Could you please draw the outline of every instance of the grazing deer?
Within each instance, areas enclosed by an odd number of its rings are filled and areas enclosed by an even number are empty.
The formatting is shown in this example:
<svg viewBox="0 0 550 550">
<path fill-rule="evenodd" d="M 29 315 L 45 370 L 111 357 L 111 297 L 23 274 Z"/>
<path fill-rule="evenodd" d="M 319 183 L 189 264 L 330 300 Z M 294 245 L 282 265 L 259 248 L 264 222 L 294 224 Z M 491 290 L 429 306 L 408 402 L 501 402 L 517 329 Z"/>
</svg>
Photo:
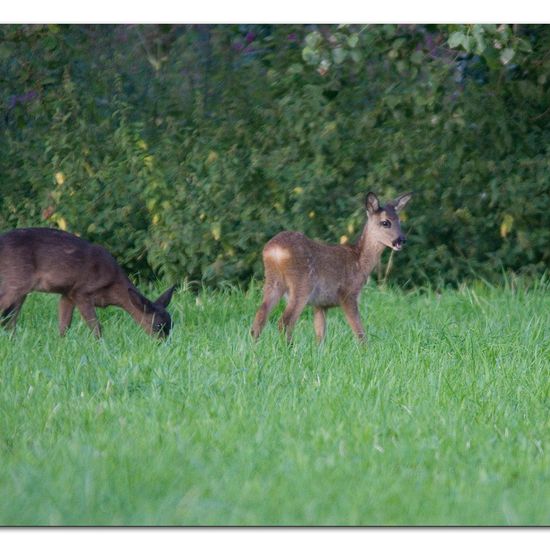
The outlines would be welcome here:
<svg viewBox="0 0 550 550">
<path fill-rule="evenodd" d="M 101 337 L 101 328 L 94 307 L 118 306 L 126 310 L 148 334 L 165 338 L 171 330 L 171 318 L 166 309 L 171 299 L 175 287 L 171 287 L 154 302 L 144 297 L 130 281 L 116 261 L 106 249 L 67 232 L 46 228 L 14 229 L 0 236 L 0 322 L 7 328 L 15 328 L 19 312 L 28 293 L 35 291 L 61 294 L 59 305 L 59 331 L 62 337 L 71 325 L 74 308 L 76 307 L 96 337 Z"/>
<path fill-rule="evenodd" d="M 326 326 L 326 310 L 331 307 L 339 306 L 343 309 L 348 322 L 359 340 L 364 340 L 365 334 L 359 314 L 358 303 L 360 292 L 373 268 L 377 265 L 385 246 L 399 251 L 406 240 L 401 230 L 398 214 L 410 200 L 412 193 L 403 194 L 383 207 L 374 193 L 370 192 L 366 198 L 367 221 L 356 245 L 328 245 L 311 240 L 301 233 L 285 231 L 274 236 L 264 247 L 263 254 L 265 277 L 263 302 L 257 312 L 251 332 L 255 340 L 259 337 L 270 312 L 284 294 L 287 298 L 287 306 L 279 322 L 279 330 L 285 330 L 289 343 L 294 325 L 306 305 L 314 307 L 314 327 L 318 343 L 324 339 Z"/>
</svg>

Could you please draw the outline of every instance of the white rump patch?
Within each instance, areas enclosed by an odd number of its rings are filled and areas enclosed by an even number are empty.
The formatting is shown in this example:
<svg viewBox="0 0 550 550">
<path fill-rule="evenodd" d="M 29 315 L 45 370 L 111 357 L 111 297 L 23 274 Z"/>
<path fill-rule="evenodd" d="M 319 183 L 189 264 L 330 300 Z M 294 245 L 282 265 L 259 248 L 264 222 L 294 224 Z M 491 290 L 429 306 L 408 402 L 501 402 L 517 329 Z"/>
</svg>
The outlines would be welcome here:
<svg viewBox="0 0 550 550">
<path fill-rule="evenodd" d="M 270 258 L 279 263 L 283 260 L 290 258 L 290 252 L 286 249 L 279 246 L 274 246 L 269 248 L 265 252 L 265 256 Z"/>
</svg>

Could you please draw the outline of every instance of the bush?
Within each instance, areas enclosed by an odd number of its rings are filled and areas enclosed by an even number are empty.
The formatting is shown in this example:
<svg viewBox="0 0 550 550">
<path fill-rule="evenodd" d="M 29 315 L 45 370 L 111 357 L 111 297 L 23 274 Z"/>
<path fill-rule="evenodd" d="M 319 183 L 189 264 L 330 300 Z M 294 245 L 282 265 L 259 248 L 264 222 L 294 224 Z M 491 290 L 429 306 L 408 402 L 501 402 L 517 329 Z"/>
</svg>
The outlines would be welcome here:
<svg viewBox="0 0 550 550">
<path fill-rule="evenodd" d="M 336 242 L 354 241 L 364 222 L 363 198 L 369 189 L 387 199 L 410 189 L 416 193 L 402 221 L 411 245 L 394 257 L 390 280 L 403 285 L 456 283 L 471 277 L 500 278 L 503 269 L 536 276 L 547 270 L 550 252 L 548 151 L 547 84 L 543 78 L 550 33 L 544 26 L 522 26 L 520 47 L 527 51 L 520 66 L 510 66 L 508 52 L 500 66 L 491 65 L 491 56 L 455 53 L 450 57 L 444 41 L 451 31 L 462 40 L 468 35 L 444 26 L 371 26 L 361 33 L 329 26 L 313 32 L 306 26 L 3 26 L 0 59 L 6 61 L 3 75 L 4 143 L 0 153 L 2 176 L 0 227 L 50 224 L 67 229 L 108 247 L 130 272 L 213 285 L 245 282 L 261 274 L 261 247 L 273 235 L 284 228 L 303 231 L 311 237 Z"/>
</svg>

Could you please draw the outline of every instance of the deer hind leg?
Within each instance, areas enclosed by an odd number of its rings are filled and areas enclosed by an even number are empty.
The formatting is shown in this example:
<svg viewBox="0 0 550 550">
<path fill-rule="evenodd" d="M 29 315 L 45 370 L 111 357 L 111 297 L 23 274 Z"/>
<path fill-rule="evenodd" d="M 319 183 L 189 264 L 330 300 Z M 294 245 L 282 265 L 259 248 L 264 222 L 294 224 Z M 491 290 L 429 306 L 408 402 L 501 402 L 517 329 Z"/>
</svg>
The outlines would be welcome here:
<svg viewBox="0 0 550 550">
<path fill-rule="evenodd" d="M 101 338 L 101 327 L 94 307 L 92 303 L 89 299 L 81 299 L 75 299 L 75 304 L 81 315 L 93 333 L 96 338 Z"/>
<path fill-rule="evenodd" d="M 358 304 L 357 299 L 351 299 L 342 303 L 341 306 L 345 314 L 347 320 L 350 326 L 360 342 L 365 342 L 365 332 L 360 318 Z"/>
<path fill-rule="evenodd" d="M 59 303 L 58 313 L 59 329 L 60 336 L 64 336 L 71 325 L 75 305 L 73 301 L 66 296 L 62 296 Z"/>
<path fill-rule="evenodd" d="M 11 266 L 13 269 L 13 273 L 9 274 L 2 273 L 2 288 L 0 288 L 0 324 L 9 329 L 14 330 L 18 319 L 19 313 L 27 295 L 33 288 L 33 282 L 31 278 L 26 278 L 21 272 L 20 266 L 14 265 L 18 262 Z"/>
<path fill-rule="evenodd" d="M 285 333 L 288 341 L 290 344 L 294 326 L 307 303 L 309 295 L 309 292 L 301 292 L 294 288 L 290 293 L 290 294 L 288 303 L 279 322 L 279 330 Z"/>
<path fill-rule="evenodd" d="M 324 340 L 326 332 L 326 308 L 320 307 L 314 307 L 314 326 L 317 342 L 320 343 Z"/>
<path fill-rule="evenodd" d="M 15 330 L 16 325 L 19 314 L 22 306 L 26 298 L 26 294 L 14 300 L 8 307 L 4 307 L 4 303 L 3 299 L 0 303 L 0 308 L 2 312 L 0 316 L 0 323 L 8 330 Z"/>
<path fill-rule="evenodd" d="M 260 307 L 257 311 L 251 330 L 251 333 L 254 339 L 258 339 L 266 323 L 268 317 L 271 311 L 280 300 L 284 293 L 285 289 L 281 283 L 271 282 L 265 282 L 263 301 Z"/>
</svg>

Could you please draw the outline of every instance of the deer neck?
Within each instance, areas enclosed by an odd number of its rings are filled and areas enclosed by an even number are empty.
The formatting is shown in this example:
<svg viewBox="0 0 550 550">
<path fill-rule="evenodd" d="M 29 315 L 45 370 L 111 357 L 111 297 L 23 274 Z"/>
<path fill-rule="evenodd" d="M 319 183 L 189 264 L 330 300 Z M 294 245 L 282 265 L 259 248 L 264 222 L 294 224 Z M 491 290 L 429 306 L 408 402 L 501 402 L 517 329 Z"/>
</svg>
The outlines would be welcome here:
<svg viewBox="0 0 550 550">
<path fill-rule="evenodd" d="M 144 312 L 136 307 L 128 298 L 121 307 L 132 317 L 137 324 L 141 325 L 143 324 Z"/>
<path fill-rule="evenodd" d="M 365 225 L 362 233 L 355 247 L 358 254 L 358 260 L 359 268 L 362 274 L 366 279 L 379 262 L 385 245 L 373 238 Z"/>
<path fill-rule="evenodd" d="M 137 288 L 128 280 L 123 280 L 115 292 L 116 300 L 116 305 L 123 309 L 140 325 L 143 323 L 144 312 L 139 308 L 135 306 L 133 302 L 132 302 L 128 293 L 128 288 L 132 288 L 137 291 Z"/>
</svg>

